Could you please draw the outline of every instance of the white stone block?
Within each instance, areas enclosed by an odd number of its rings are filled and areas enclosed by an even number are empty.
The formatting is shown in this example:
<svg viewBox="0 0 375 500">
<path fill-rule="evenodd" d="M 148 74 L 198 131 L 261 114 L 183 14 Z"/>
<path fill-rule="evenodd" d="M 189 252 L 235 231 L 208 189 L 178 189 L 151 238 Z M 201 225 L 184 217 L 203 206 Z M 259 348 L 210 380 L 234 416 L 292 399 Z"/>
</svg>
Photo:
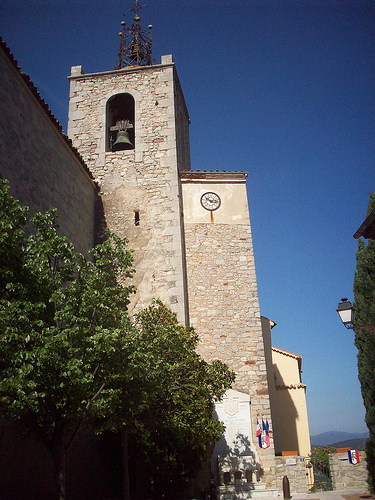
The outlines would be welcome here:
<svg viewBox="0 0 375 500">
<path fill-rule="evenodd" d="M 162 55 L 161 58 L 161 64 L 169 64 L 173 63 L 173 56 L 170 54 L 166 55 Z"/>
<path fill-rule="evenodd" d="M 79 66 L 72 66 L 71 69 L 71 76 L 77 76 L 85 74 L 84 73 L 83 68 L 80 64 Z"/>
</svg>

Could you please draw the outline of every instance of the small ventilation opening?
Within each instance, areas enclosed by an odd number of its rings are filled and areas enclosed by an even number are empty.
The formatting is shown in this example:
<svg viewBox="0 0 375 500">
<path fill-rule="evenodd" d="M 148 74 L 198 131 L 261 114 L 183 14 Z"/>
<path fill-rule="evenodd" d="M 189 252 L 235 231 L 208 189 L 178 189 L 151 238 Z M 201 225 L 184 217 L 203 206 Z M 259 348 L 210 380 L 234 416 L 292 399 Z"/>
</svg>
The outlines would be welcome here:
<svg viewBox="0 0 375 500">
<path fill-rule="evenodd" d="M 140 218 L 139 211 L 135 211 L 134 218 L 134 222 L 135 226 L 139 226 L 140 222 Z"/>
</svg>

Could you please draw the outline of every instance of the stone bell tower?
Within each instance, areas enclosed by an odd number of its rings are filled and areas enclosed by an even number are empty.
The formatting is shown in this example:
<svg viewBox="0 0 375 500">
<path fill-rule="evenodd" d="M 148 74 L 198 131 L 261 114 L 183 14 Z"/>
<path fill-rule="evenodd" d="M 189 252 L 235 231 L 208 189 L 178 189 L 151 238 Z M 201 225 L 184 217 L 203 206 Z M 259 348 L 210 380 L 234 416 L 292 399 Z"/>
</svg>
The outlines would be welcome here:
<svg viewBox="0 0 375 500">
<path fill-rule="evenodd" d="M 155 298 L 159 298 L 176 312 L 181 322 L 193 325 L 200 338 L 199 351 L 206 360 L 220 359 L 237 373 L 234 389 L 217 410 L 220 418 L 227 418 L 230 435 L 243 436 L 240 448 L 226 447 L 229 462 L 222 463 L 221 472 L 228 466 L 232 475 L 232 459 L 242 450 L 243 470 L 233 471 L 242 474 L 243 487 L 248 489 L 246 474 L 250 471 L 253 479 L 262 472 L 262 484 L 271 487 L 275 477 L 275 462 L 273 440 L 264 448 L 257 445 L 257 421 L 264 418 L 272 427 L 264 347 L 256 281 L 250 222 L 247 200 L 245 172 L 212 172 L 191 170 L 189 142 L 189 116 L 172 56 L 162 56 L 160 64 L 153 64 L 151 53 L 151 25 L 145 33 L 140 27 L 139 6 L 136 0 L 134 23 L 130 28 L 121 30 L 119 57 L 114 70 L 97 73 L 85 74 L 80 66 L 73 66 L 70 77 L 70 96 L 68 134 L 83 157 L 99 186 L 107 226 L 121 236 L 129 239 L 129 247 L 134 250 L 135 283 L 137 290 L 129 310 L 136 311 L 146 306 Z M 220 448 L 213 459 L 217 464 L 224 451 Z"/>
<path fill-rule="evenodd" d="M 179 170 L 190 170 L 189 116 L 173 60 L 171 55 L 162 56 L 160 64 L 151 65 L 151 25 L 146 33 L 142 31 L 139 23 L 138 6 L 136 1 L 134 23 L 127 31 L 124 23 L 120 38 L 119 59 L 114 70 L 85 75 L 81 66 L 72 67 L 70 79 L 70 95 L 68 135 L 83 157 L 99 186 L 102 198 L 106 225 L 118 234 L 130 240 L 130 248 L 134 250 L 135 284 L 137 288 L 136 296 L 132 299 L 131 309 L 136 310 L 148 305 L 153 298 L 160 298 L 177 313 L 180 321 L 188 324 L 187 294 Z"/>
</svg>

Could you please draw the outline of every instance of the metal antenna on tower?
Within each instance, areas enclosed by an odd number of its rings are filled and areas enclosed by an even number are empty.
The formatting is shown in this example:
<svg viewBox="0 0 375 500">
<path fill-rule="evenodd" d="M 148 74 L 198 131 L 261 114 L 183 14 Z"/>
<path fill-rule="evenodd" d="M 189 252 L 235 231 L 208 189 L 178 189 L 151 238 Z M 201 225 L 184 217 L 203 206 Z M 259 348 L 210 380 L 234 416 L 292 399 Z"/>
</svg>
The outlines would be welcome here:
<svg viewBox="0 0 375 500">
<path fill-rule="evenodd" d="M 134 6 L 128 9 L 135 13 L 134 22 L 128 29 L 124 20 L 121 23 L 122 29 L 119 34 L 120 36 L 120 44 L 118 56 L 119 58 L 115 65 L 115 69 L 121 69 L 130 66 L 139 66 L 152 65 L 152 33 L 151 35 L 152 26 L 150 23 L 148 27 L 148 31 L 142 30 L 140 23 L 139 10 L 145 6 L 139 4 L 138 0 L 135 0 Z"/>
</svg>

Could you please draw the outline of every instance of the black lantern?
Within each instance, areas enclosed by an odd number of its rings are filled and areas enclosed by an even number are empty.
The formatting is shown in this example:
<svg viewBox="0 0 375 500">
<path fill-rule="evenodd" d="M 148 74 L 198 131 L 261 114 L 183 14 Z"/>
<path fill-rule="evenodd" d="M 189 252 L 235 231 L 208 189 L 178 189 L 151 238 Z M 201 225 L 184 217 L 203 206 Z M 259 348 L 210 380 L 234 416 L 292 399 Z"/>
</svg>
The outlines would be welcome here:
<svg viewBox="0 0 375 500">
<path fill-rule="evenodd" d="M 347 329 L 353 329 L 354 315 L 354 307 L 353 307 L 351 302 L 346 298 L 342 298 L 338 305 L 338 307 L 336 310 L 338 313 L 342 322 Z"/>
</svg>

